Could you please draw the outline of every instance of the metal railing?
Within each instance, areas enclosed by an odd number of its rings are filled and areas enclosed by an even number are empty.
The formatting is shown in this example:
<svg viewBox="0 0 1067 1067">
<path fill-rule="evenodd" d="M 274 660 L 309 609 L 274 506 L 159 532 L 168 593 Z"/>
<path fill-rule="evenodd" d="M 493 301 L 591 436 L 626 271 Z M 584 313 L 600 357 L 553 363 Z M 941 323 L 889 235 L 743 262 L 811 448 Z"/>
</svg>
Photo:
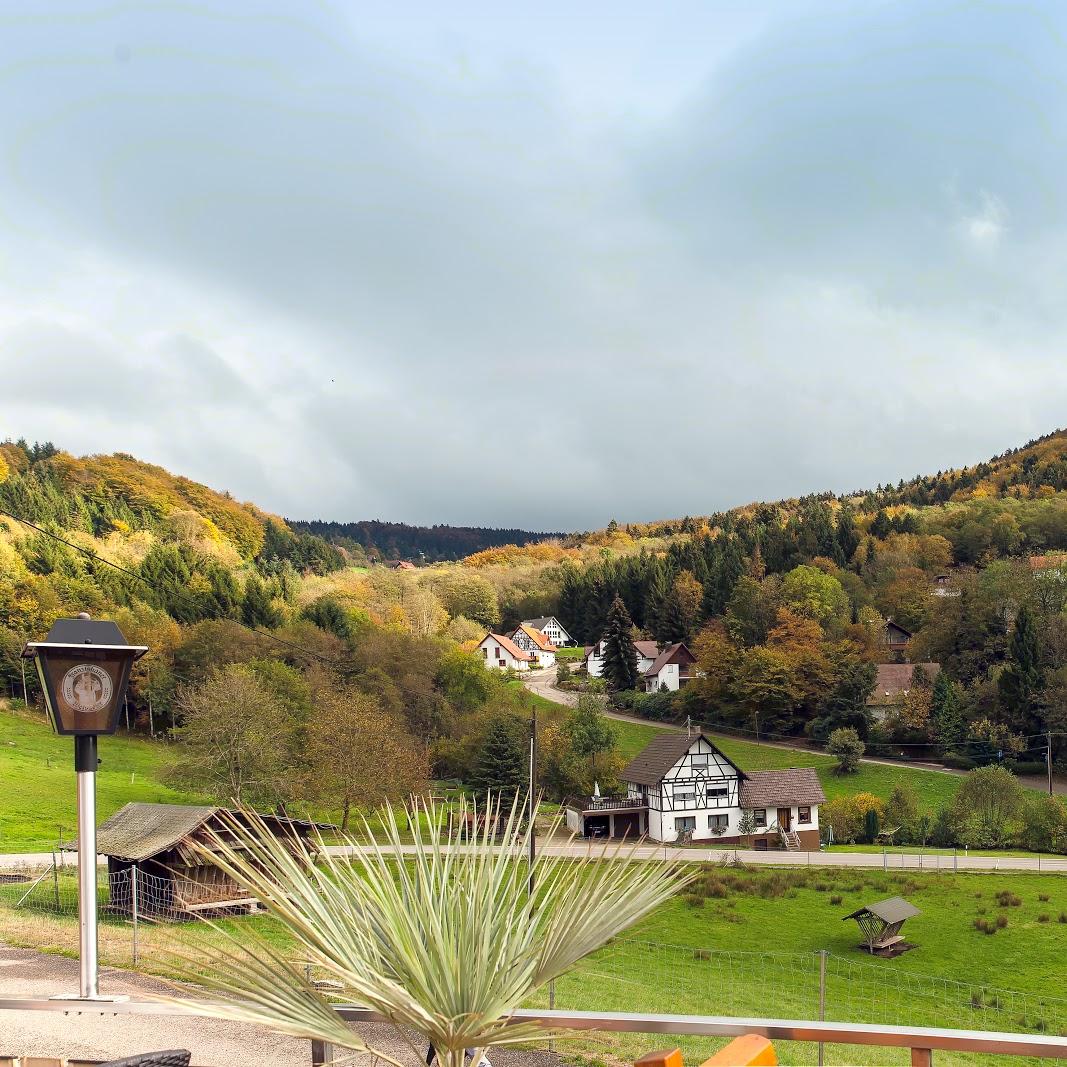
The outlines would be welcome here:
<svg viewBox="0 0 1067 1067">
<path fill-rule="evenodd" d="M 806 1020 L 617 1012 L 578 1012 L 555 1010 L 518 1010 L 512 1017 L 517 1021 L 542 1023 L 547 1030 L 567 1030 L 722 1037 L 756 1034 L 772 1040 L 911 1049 L 913 1065 L 930 1065 L 935 1051 L 946 1051 L 1059 1059 L 1067 1059 L 1067 1037 L 1041 1034 L 1017 1034 L 924 1027 L 888 1026 L 857 1023 L 831 1023 Z M 43 1011 L 68 1014 L 127 1015 L 198 1015 L 192 1007 L 136 1000 L 94 1001 L 18 998 L 0 1000 L 0 1011 Z M 351 1024 L 388 1022 L 374 1011 L 354 1005 L 336 1005 L 335 1010 Z M 322 1067 L 332 1059 L 332 1048 L 315 1040 L 311 1044 L 312 1067 Z"/>
</svg>

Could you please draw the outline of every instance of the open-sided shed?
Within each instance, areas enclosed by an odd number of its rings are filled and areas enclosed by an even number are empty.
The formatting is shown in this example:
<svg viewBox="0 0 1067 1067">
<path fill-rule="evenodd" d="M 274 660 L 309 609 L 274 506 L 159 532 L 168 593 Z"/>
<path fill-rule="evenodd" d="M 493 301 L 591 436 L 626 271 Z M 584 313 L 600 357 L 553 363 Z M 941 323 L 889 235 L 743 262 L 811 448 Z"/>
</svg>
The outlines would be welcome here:
<svg viewBox="0 0 1067 1067">
<path fill-rule="evenodd" d="M 241 819 L 241 813 L 216 806 L 133 803 L 127 804 L 98 827 L 97 851 L 108 858 L 110 909 L 129 912 L 132 908 L 131 870 L 137 870 L 137 908 L 140 915 L 188 919 L 199 913 L 254 906 L 256 902 L 200 849 L 212 849 L 213 833 L 225 840 L 233 839 L 226 819 L 230 817 Z M 297 842 L 308 843 L 316 823 L 275 815 L 260 816 L 267 828 L 296 849 Z"/>
<path fill-rule="evenodd" d="M 918 909 L 901 897 L 892 897 L 880 902 L 863 907 L 844 917 L 843 921 L 854 919 L 858 924 L 864 936 L 864 949 L 875 955 L 894 955 L 904 950 L 904 939 L 900 931 L 907 919 L 920 914 Z"/>
</svg>

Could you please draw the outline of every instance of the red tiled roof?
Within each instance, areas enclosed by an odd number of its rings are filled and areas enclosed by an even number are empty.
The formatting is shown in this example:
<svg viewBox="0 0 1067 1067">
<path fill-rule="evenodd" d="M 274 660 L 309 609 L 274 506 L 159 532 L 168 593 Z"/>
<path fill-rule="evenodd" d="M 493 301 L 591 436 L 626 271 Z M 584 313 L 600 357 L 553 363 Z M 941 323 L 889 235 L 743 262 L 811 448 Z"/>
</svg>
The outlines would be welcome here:
<svg viewBox="0 0 1067 1067">
<path fill-rule="evenodd" d="M 524 623 L 517 628 L 513 635 L 518 633 L 521 629 L 542 651 L 557 652 L 556 647 L 538 630 L 531 626 Z"/>
<path fill-rule="evenodd" d="M 747 809 L 799 805 L 815 805 L 825 803 L 826 799 L 815 771 L 811 768 L 790 768 L 781 770 L 751 771 L 741 783 L 740 795 L 741 807 Z"/>
<path fill-rule="evenodd" d="M 913 686 L 913 674 L 916 667 L 922 667 L 931 683 L 935 680 L 941 669 L 940 663 L 926 662 L 921 664 L 906 663 L 900 664 L 896 663 L 878 664 L 875 684 L 867 700 L 867 704 L 876 704 L 895 703 L 897 698 Z"/>
<path fill-rule="evenodd" d="M 520 649 L 513 643 L 509 637 L 489 632 L 480 644 L 484 644 L 486 640 L 491 638 L 495 641 L 515 658 L 524 661 L 529 661 L 533 658 L 531 654 Z"/>
</svg>

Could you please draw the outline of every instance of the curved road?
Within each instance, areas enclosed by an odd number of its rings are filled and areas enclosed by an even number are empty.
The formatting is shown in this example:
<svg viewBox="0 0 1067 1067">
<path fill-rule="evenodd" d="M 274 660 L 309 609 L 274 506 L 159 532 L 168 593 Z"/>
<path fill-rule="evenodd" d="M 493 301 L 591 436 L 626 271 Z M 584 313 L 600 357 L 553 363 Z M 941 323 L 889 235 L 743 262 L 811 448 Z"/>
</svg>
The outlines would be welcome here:
<svg viewBox="0 0 1067 1067">
<path fill-rule="evenodd" d="M 526 688 L 547 700 L 566 706 L 575 706 L 578 694 L 561 690 L 555 687 L 555 670 L 528 671 L 522 679 Z M 924 761 L 887 760 L 869 757 L 863 757 L 860 762 L 894 768 L 907 768 L 958 776 L 966 775 L 966 771 Z M 683 727 L 673 724 L 657 723 L 638 717 L 604 709 L 603 713 L 607 718 L 662 729 L 680 731 Z M 765 740 L 758 743 L 767 747 L 823 755 L 804 745 Z M 1029 788 L 1043 792 L 1047 791 L 1047 779 L 1039 775 L 1018 776 L 1020 781 Z M 1059 795 L 1067 795 L 1067 775 L 1053 774 L 1053 792 Z M 715 733 L 715 727 L 707 727 L 709 733 Z"/>
</svg>

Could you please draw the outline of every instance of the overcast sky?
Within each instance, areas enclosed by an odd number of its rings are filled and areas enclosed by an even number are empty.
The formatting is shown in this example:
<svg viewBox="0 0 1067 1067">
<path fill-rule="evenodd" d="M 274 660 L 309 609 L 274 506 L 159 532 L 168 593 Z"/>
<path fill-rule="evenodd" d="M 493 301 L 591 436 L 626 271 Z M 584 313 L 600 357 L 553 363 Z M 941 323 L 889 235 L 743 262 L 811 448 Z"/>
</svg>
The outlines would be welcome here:
<svg viewBox="0 0 1067 1067">
<path fill-rule="evenodd" d="M 316 3 L 109 3 L 0 0 L 0 436 L 50 439 L 74 453 L 126 451 L 289 516 L 569 529 L 700 512 L 826 488 L 851 489 L 982 459 L 1067 423 L 1067 3 L 749 0 Z"/>
</svg>

